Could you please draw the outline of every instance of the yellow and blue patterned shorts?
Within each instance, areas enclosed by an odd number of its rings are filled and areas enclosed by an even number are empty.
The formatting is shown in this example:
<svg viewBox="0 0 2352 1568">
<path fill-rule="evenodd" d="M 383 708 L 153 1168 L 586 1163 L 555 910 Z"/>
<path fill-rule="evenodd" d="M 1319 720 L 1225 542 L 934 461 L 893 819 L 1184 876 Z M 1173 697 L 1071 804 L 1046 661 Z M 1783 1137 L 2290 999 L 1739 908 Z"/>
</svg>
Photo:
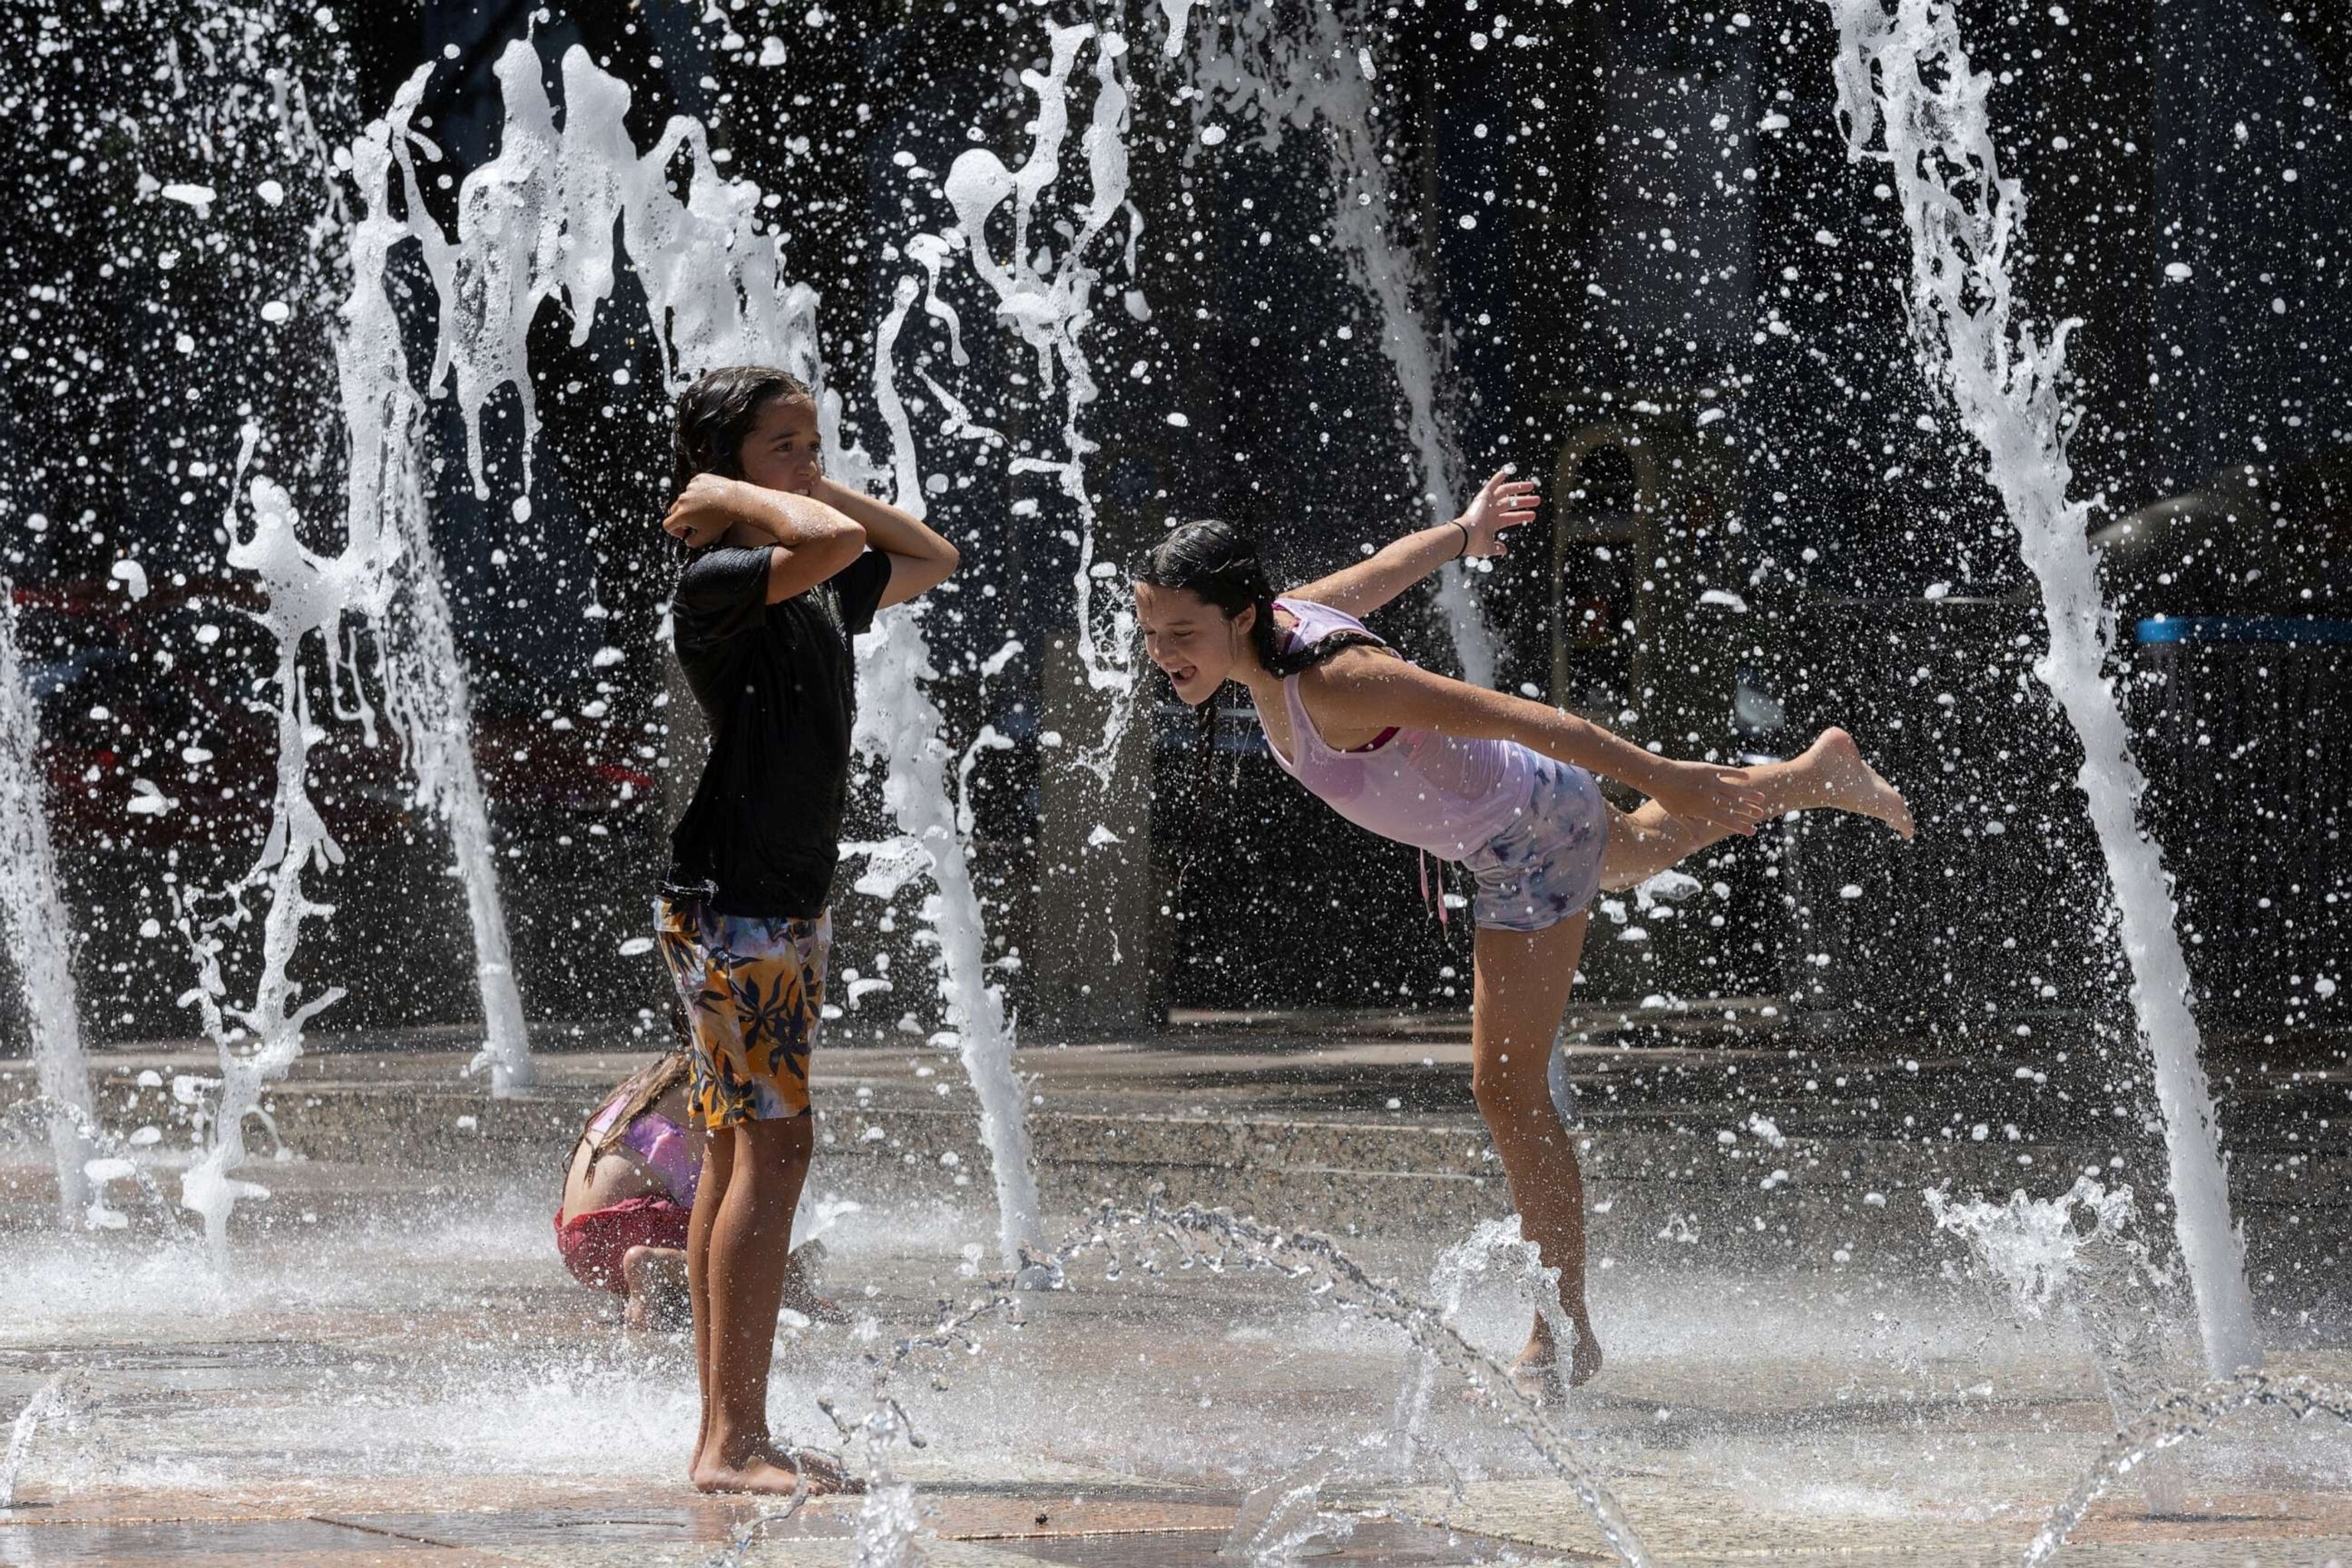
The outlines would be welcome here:
<svg viewBox="0 0 2352 1568">
<path fill-rule="evenodd" d="M 754 1121 L 785 1120 L 809 1112 L 809 1061 L 820 1030 L 832 931 L 829 911 L 812 920 L 715 914 L 699 896 L 664 896 L 654 904 L 660 945 L 691 1028 L 693 1062 L 688 1100 L 695 1121 L 710 1130 Z"/>
</svg>

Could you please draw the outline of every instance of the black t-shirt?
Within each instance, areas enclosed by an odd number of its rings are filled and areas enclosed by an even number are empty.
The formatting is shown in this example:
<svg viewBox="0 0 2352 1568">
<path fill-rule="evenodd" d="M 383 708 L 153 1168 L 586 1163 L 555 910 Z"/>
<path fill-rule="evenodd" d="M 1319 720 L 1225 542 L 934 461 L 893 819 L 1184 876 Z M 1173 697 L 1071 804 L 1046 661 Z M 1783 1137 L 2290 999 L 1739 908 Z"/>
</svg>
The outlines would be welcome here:
<svg viewBox="0 0 2352 1568">
<path fill-rule="evenodd" d="M 688 683 L 711 725 L 711 750 L 694 795 L 671 835 L 670 889 L 706 890 L 718 913 L 812 919 L 826 909 L 836 868 L 855 710 L 854 659 L 849 638 L 868 629 L 891 574 L 890 557 L 870 549 L 827 581 L 780 604 L 766 603 L 771 548 L 709 548 L 687 563 L 671 603 L 675 647 Z"/>
</svg>

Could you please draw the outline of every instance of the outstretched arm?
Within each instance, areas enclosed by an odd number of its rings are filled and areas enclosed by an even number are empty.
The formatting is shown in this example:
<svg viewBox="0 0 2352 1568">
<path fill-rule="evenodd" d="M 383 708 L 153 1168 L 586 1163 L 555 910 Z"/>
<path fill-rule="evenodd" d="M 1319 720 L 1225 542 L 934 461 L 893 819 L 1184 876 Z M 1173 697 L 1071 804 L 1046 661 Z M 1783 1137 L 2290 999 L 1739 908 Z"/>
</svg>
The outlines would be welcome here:
<svg viewBox="0 0 2352 1568">
<path fill-rule="evenodd" d="M 1765 798 L 1748 783 L 1743 770 L 1664 757 L 1563 710 L 1443 677 L 1397 658 L 1369 651 L 1345 654 L 1302 675 L 1298 690 L 1309 715 L 1325 733 L 1392 726 L 1427 730 L 1465 738 L 1506 740 L 1623 784 L 1655 800 L 1674 815 L 1732 832 L 1748 834 L 1769 815 Z"/>
<path fill-rule="evenodd" d="M 1511 480 L 1499 469 L 1485 485 L 1458 520 L 1418 531 L 1389 544 L 1371 556 L 1291 592 L 1290 596 L 1318 603 L 1360 618 L 1383 606 L 1448 562 L 1458 558 L 1499 556 L 1506 552 L 1502 532 L 1531 519 L 1538 500 L 1533 482 Z"/>
<path fill-rule="evenodd" d="M 886 607 L 915 597 L 947 579 L 960 565 L 960 553 L 954 546 L 908 512 L 826 477 L 820 477 L 809 494 L 863 526 L 867 543 L 891 557 L 891 577 L 879 603 Z"/>
</svg>

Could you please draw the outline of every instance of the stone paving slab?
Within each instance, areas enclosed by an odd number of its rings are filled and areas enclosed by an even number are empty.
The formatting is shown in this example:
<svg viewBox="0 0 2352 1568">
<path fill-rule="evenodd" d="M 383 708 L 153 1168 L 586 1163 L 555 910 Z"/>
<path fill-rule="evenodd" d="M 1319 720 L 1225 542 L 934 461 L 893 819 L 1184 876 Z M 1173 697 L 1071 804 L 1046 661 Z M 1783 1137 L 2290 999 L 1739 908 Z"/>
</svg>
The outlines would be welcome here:
<svg viewBox="0 0 2352 1568">
<path fill-rule="evenodd" d="M 637 1058 L 550 1056 L 530 1097 L 491 1103 L 452 1055 L 308 1058 L 273 1101 L 294 1159 L 248 1168 L 276 1195 L 239 1208 L 225 1276 L 166 1247 L 147 1215 L 115 1236 L 55 1238 L 37 1152 L 0 1149 L 0 1422 L 53 1373 L 79 1378 L 87 1425 L 37 1444 L 19 1510 L 0 1515 L 0 1563 L 661 1564 L 701 1568 L 760 1514 L 750 1502 L 697 1498 L 675 1476 L 692 1426 L 690 1372 L 676 1342 L 617 1335 L 610 1300 L 573 1288 L 552 1258 L 553 1163 L 594 1096 Z M 1927 1225 L 1920 1185 L 2057 1184 L 2090 1150 L 2001 1131 L 2017 1104 L 1985 1110 L 1989 1136 L 1885 1137 L 1760 1087 L 1780 1048 L 1703 1040 L 1695 1030 L 1643 1058 L 1647 1101 L 1587 1091 L 1596 1304 L 1612 1365 L 1562 1417 L 1663 1563 L 2008 1563 L 2113 1426 L 2094 1372 L 2062 1321 L 2022 1321 L 1967 1278 Z M 1008 1329 L 901 1385 L 929 1447 L 892 1454 L 940 1536 L 928 1560 L 956 1567 L 1213 1564 L 1244 1493 L 1292 1471 L 1311 1451 L 1377 1436 L 1398 1409 L 1402 1339 L 1303 1297 L 1276 1275 L 1107 1279 L 1097 1259 Z M 1408 1282 L 1506 1197 L 1465 1094 L 1466 1047 L 1440 1029 L 1405 1039 L 1365 1027 L 1288 1052 L 1100 1045 L 1028 1052 L 1051 1231 L 1094 1200 L 1134 1204 L 1147 1189 L 1345 1233 L 1348 1249 Z M 872 1330 L 786 1331 L 778 1340 L 779 1417 L 802 1440 L 823 1433 L 812 1396 L 862 1388 L 861 1349 L 919 1327 L 991 1258 L 986 1173 L 952 1064 L 926 1051 L 866 1049 L 820 1058 L 821 1185 L 869 1205 L 845 1224 L 828 1275 Z M 2094 1564 L 2352 1563 L 2352 1436 L 2281 1432 L 2253 1422 L 2189 1448 L 2193 1514 L 2150 1521 L 2111 1496 L 2060 1561 Z M 1568 1492 L 1449 1378 L 1428 1406 L 1428 1440 L 1465 1485 L 1351 1483 L 1321 1501 L 1359 1517 L 1328 1563 L 1589 1563 L 1606 1555 Z M 2286 1185 L 2249 1211 L 2258 1259 L 2299 1248 L 2312 1284 L 2302 1305 L 2258 1275 L 2277 1371 L 2352 1382 L 2333 1201 L 2305 1202 L 2299 1182 L 2336 1180 L 2344 1151 L 2294 1134 L 2239 1163 Z M 835 1499 L 764 1530 L 742 1563 L 849 1564 L 856 1503 Z M 109 1121 L 168 1126 L 169 1075 L 192 1057 L 107 1058 Z M 1478 1342 L 1507 1356 L 1525 1318 L 1495 1287 L 1465 1310 Z M 1886 1116 L 1920 1115 L 1936 1094 L 1898 1064 L 1874 1088 Z M 562 1451 L 604 1433 L 618 1446 L 608 1459 Z"/>
</svg>

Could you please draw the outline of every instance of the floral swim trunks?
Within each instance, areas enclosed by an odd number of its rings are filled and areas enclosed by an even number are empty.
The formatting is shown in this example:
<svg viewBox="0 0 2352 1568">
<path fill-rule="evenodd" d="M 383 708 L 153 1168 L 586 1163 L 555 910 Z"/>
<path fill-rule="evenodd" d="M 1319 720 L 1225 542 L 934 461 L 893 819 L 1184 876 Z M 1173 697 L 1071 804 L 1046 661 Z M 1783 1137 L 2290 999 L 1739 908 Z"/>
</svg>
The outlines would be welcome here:
<svg viewBox="0 0 2352 1568">
<path fill-rule="evenodd" d="M 1472 904 L 1475 926 L 1528 933 L 1543 931 L 1584 910 L 1598 891 L 1608 829 L 1608 807 L 1591 773 L 1570 764 L 1536 755 L 1533 786 L 1524 815 L 1464 859 L 1476 881 Z"/>
<path fill-rule="evenodd" d="M 667 894 L 654 903 L 660 945 L 690 1026 L 693 1051 L 688 1108 L 697 1123 L 708 1129 L 798 1117 L 810 1110 L 809 1065 L 820 1027 L 832 931 L 829 912 L 812 920 L 739 916 L 711 912 L 701 897 Z"/>
</svg>

